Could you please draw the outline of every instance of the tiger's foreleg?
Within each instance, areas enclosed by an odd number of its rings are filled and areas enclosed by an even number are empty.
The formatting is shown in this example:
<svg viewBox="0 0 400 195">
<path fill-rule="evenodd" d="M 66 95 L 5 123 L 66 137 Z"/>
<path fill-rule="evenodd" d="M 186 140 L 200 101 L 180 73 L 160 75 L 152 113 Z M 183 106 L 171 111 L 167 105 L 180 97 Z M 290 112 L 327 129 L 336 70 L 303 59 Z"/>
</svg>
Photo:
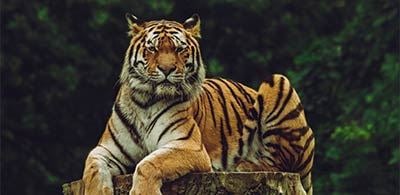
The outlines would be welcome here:
<svg viewBox="0 0 400 195">
<path fill-rule="evenodd" d="M 85 187 L 85 195 L 110 195 L 114 194 L 113 188 L 112 177 L 113 175 L 120 174 L 118 169 L 114 163 L 109 159 L 112 157 L 107 156 L 107 151 L 103 148 L 98 146 L 90 152 L 86 160 L 85 169 L 84 168 L 83 180 Z"/>
<path fill-rule="evenodd" d="M 137 164 L 133 177 L 132 188 L 129 195 L 136 195 L 161 194 L 160 189 L 163 181 L 173 180 L 190 172 L 207 172 L 211 171 L 211 164 L 210 159 L 201 141 L 200 134 L 198 127 L 197 126 L 190 136 L 185 136 L 168 142 L 147 156 Z"/>
<path fill-rule="evenodd" d="M 133 148 L 138 151 L 139 149 L 130 138 L 128 131 L 125 131 L 121 128 L 118 130 L 113 121 L 111 117 L 98 144 L 89 154 L 86 160 L 83 176 L 83 180 L 85 187 L 85 195 L 98 195 L 96 194 L 106 195 L 113 194 L 112 176 L 123 174 L 126 174 L 128 169 L 132 168 L 137 161 L 134 159 Z"/>
</svg>

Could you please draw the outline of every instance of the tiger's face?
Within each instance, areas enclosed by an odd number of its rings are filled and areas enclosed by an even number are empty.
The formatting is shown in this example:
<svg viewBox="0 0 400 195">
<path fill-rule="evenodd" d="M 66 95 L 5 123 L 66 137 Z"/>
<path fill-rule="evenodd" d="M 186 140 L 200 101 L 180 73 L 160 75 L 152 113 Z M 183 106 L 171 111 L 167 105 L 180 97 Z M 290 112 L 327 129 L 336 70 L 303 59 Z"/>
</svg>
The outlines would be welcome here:
<svg viewBox="0 0 400 195">
<path fill-rule="evenodd" d="M 129 32 L 132 36 L 131 43 L 127 50 L 123 70 L 121 74 L 121 82 L 125 82 L 132 88 L 138 101 L 144 101 L 151 96 L 161 100 L 163 99 L 168 100 L 180 98 L 187 99 L 194 97 L 200 92 L 202 83 L 205 76 L 205 72 L 198 43 L 200 23 L 199 17 L 194 15 L 182 24 L 177 22 L 163 20 L 159 21 L 139 22 L 133 15 L 127 17 L 131 31 Z"/>
</svg>

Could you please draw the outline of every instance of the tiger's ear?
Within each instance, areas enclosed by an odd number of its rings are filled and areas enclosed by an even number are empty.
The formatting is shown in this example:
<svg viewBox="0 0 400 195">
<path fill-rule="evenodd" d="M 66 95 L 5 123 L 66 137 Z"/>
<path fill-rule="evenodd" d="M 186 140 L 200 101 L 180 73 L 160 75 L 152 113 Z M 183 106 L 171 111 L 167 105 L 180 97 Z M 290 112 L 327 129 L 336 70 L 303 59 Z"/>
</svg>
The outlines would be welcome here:
<svg viewBox="0 0 400 195">
<path fill-rule="evenodd" d="M 184 28 L 189 32 L 195 37 L 197 38 L 201 38 L 200 29 L 200 18 L 198 14 L 193 14 L 191 17 L 186 20 L 183 24 Z"/>
<path fill-rule="evenodd" d="M 144 22 L 140 21 L 137 17 L 132 14 L 128 13 L 126 13 L 125 16 L 128 23 L 129 30 L 128 34 L 131 36 L 133 36 L 140 32 L 142 29 L 143 31 L 143 26 Z"/>
</svg>

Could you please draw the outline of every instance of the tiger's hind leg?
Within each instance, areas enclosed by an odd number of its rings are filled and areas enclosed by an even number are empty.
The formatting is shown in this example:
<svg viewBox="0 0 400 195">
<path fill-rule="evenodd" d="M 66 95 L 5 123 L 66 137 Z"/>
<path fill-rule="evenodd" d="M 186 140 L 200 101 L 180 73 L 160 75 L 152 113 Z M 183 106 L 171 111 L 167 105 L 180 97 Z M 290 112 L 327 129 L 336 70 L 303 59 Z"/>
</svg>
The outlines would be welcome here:
<svg viewBox="0 0 400 195">
<path fill-rule="evenodd" d="M 245 128 L 249 133 L 248 139 L 251 144 L 248 150 L 253 162 L 257 162 L 260 167 L 264 167 L 265 170 L 272 170 L 299 173 L 302 180 L 303 187 L 308 194 L 312 194 L 311 171 L 313 162 L 314 148 L 314 138 L 312 130 L 307 124 L 303 108 L 296 92 L 290 84 L 289 80 L 282 75 L 273 75 L 269 77 L 260 85 L 254 106 L 250 111 L 251 118 L 245 122 Z"/>
</svg>

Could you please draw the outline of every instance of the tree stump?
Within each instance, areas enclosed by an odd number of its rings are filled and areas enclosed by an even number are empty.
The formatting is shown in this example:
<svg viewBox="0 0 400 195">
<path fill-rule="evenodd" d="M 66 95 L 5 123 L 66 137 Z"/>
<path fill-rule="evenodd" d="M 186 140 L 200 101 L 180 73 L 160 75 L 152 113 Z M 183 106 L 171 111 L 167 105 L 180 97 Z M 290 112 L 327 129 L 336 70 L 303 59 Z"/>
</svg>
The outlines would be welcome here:
<svg viewBox="0 0 400 195">
<path fill-rule="evenodd" d="M 162 189 L 164 195 L 180 194 L 185 195 L 201 195 L 216 194 L 220 195 L 227 194 L 248 195 L 252 194 L 256 195 L 263 194 L 269 194 L 273 195 L 278 194 L 303 195 L 305 192 L 301 184 L 299 175 L 294 173 L 276 172 L 214 172 L 210 173 L 191 173 L 176 180 L 171 182 L 164 182 Z M 121 175 L 113 178 L 115 194 L 120 195 L 128 195 L 131 187 L 132 175 Z M 69 183 L 63 185 L 63 191 L 64 195 L 83 195 L 84 189 L 83 182 L 80 180 Z"/>
</svg>

